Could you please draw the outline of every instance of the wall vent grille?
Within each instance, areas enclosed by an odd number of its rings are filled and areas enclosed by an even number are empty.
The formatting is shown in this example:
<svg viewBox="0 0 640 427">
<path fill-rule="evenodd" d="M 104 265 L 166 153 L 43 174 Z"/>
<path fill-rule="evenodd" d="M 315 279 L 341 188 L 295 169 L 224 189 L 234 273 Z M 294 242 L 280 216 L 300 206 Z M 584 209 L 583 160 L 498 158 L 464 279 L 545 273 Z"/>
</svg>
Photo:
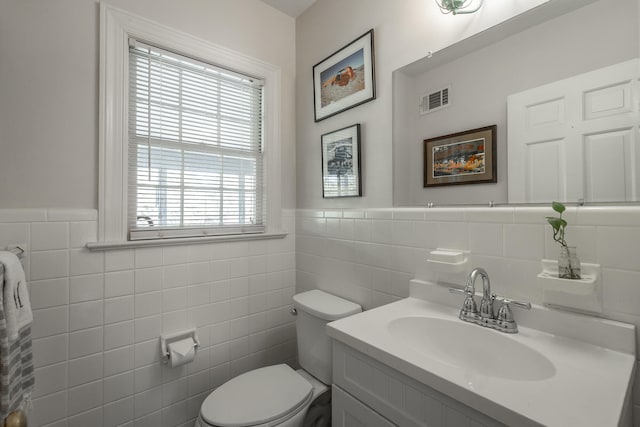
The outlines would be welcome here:
<svg viewBox="0 0 640 427">
<path fill-rule="evenodd" d="M 447 87 L 440 90 L 433 92 L 425 94 L 421 97 L 420 101 L 419 110 L 420 114 L 425 114 L 433 112 L 449 106 L 449 97 L 450 87 Z"/>
</svg>

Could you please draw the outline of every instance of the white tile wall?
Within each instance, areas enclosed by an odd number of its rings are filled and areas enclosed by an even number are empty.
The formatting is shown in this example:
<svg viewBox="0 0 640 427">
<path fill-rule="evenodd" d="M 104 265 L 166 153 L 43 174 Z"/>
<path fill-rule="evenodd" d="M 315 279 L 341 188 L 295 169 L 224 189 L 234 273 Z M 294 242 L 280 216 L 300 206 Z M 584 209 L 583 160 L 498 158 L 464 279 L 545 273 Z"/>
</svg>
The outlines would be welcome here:
<svg viewBox="0 0 640 427">
<path fill-rule="evenodd" d="M 92 252 L 85 249 L 84 244 L 97 238 L 97 213 L 92 210 L 24 209 L 18 210 L 0 209 L 0 246 L 21 245 L 28 249 L 25 261 L 34 312 L 33 336 L 36 388 L 30 425 L 47 427 L 152 426 L 192 426 L 202 401 L 212 390 L 232 376 L 253 368 L 270 364 L 295 361 L 295 331 L 289 311 L 295 286 L 294 212 L 285 212 L 282 225 L 292 233 L 284 239 Z M 160 363 L 158 335 L 196 326 L 202 345 L 195 362 L 172 370 Z"/>
<path fill-rule="evenodd" d="M 371 308 L 408 296 L 409 278 L 418 276 L 435 277 L 425 268 L 427 252 L 438 247 L 470 251 L 471 266 L 481 266 L 488 271 L 495 292 L 514 298 L 539 303 L 543 299 L 536 280 L 542 258 L 557 258 L 558 249 L 552 238 L 551 230 L 543 218 L 553 214 L 550 208 L 466 208 L 339 210 L 298 210 L 296 214 L 296 290 L 323 289 Z M 568 222 L 567 239 L 578 247 L 578 255 L 583 261 L 602 264 L 604 317 L 635 324 L 638 332 L 638 356 L 640 353 L 640 207 L 583 207 L 567 209 Z M 636 385 L 633 395 L 635 426 L 640 427 L 640 385 Z"/>
<path fill-rule="evenodd" d="M 295 218 L 288 212 L 282 221 L 292 233 L 284 240 L 244 242 L 90 252 L 82 248 L 96 237 L 96 212 L 91 210 L 0 210 L 0 247 L 19 244 L 28 248 L 26 263 L 34 309 L 34 356 L 37 384 L 32 421 L 35 426 L 191 426 L 203 400 L 210 391 L 235 374 L 260 366 L 295 359 L 295 330 L 288 312 L 295 285 L 301 291 L 318 287 L 372 308 L 408 295 L 408 279 L 423 274 L 427 251 L 439 247 L 471 251 L 472 264 L 488 269 L 495 291 L 515 298 L 542 301 L 535 278 L 541 258 L 554 258 L 558 252 L 543 217 L 551 213 L 545 208 L 437 209 L 298 210 Z M 603 264 L 604 316 L 635 324 L 640 330 L 640 219 L 640 207 L 608 208 L 570 208 L 569 240 L 578 246 L 581 260 Z M 157 335 L 197 326 L 203 348 L 194 364 L 171 370 L 160 363 Z M 635 425 L 640 427 L 640 388 L 634 390 Z"/>
</svg>

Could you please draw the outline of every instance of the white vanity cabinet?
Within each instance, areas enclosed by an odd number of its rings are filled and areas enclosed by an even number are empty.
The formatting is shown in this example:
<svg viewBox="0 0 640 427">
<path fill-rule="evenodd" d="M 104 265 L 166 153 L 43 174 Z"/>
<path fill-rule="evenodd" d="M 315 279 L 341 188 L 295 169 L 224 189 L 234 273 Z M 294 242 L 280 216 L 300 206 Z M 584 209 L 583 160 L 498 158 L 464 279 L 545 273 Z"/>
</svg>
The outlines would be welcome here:
<svg viewBox="0 0 640 427">
<path fill-rule="evenodd" d="M 411 427 L 495 427 L 504 425 L 393 369 L 334 339 L 333 346 L 333 427 L 386 427 L 390 426 Z"/>
<path fill-rule="evenodd" d="M 332 393 L 332 425 L 335 427 L 394 427 L 395 425 L 370 408 L 359 401 L 336 385 L 333 386 Z"/>
<path fill-rule="evenodd" d="M 636 363 L 636 331 L 634 325 L 534 305 L 530 311 L 518 313 L 519 333 L 507 334 L 459 320 L 460 300 L 445 287 L 434 283 L 412 280 L 410 297 L 326 324 L 327 333 L 333 340 L 333 384 L 395 426 L 406 427 L 487 427 L 504 425 L 522 427 L 579 427 L 629 426 L 632 389 Z M 342 412 L 349 412 L 349 402 L 341 395 Z"/>
</svg>

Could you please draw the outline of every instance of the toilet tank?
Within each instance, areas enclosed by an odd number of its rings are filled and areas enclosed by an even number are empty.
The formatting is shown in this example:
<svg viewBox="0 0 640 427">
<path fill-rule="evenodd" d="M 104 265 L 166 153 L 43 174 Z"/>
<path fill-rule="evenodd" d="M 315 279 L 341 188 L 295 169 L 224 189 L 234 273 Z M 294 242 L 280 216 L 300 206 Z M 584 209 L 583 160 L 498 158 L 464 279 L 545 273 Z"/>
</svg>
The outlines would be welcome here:
<svg viewBox="0 0 640 427">
<path fill-rule="evenodd" d="M 331 339 L 326 333 L 325 327 L 327 323 L 362 311 L 361 306 L 341 298 L 319 290 L 314 290 L 294 295 L 294 305 L 297 311 L 296 328 L 299 362 L 302 368 L 327 385 L 332 383 L 332 352 Z"/>
</svg>

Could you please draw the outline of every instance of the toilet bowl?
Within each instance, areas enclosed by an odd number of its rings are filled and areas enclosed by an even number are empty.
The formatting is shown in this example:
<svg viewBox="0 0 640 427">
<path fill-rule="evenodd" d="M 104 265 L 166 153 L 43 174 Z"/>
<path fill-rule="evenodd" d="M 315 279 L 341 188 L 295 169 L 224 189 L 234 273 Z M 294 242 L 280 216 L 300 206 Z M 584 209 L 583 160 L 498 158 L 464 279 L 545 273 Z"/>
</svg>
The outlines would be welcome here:
<svg viewBox="0 0 640 427">
<path fill-rule="evenodd" d="M 211 393 L 203 402 L 195 427 L 316 427 L 329 426 L 331 421 L 330 390 L 332 365 L 331 360 L 331 342 L 325 331 L 325 323 L 360 312 L 361 306 L 321 291 L 315 290 L 294 295 L 294 304 L 297 314 L 296 321 L 299 361 L 302 368 L 297 371 L 285 364 L 274 365 L 253 370 L 240 375 L 226 382 Z"/>
</svg>

